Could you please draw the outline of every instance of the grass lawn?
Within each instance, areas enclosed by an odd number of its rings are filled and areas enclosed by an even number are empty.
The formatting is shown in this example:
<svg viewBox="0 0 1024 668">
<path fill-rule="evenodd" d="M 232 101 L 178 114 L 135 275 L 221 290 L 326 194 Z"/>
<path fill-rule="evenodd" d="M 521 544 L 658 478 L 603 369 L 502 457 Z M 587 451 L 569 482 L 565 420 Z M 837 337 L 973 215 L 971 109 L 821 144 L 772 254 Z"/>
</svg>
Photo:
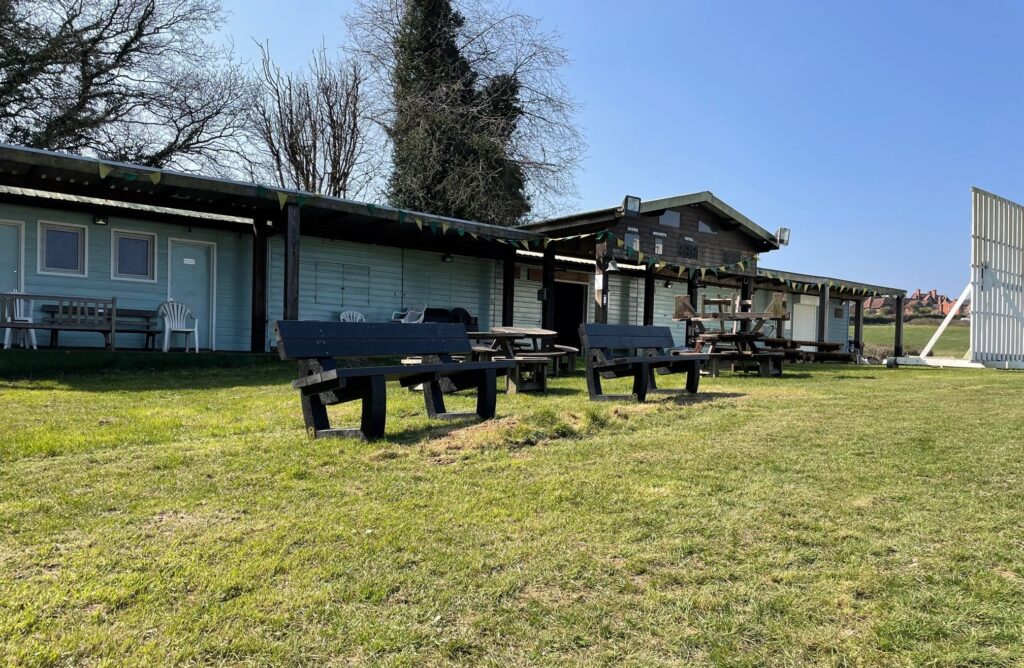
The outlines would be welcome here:
<svg viewBox="0 0 1024 668">
<path fill-rule="evenodd" d="M 1024 374 L 994 371 L 790 366 L 784 379 L 706 378 L 697 399 L 657 398 L 646 406 L 587 402 L 582 377 L 556 379 L 550 396 L 499 397 L 499 420 L 480 426 L 427 425 L 418 394 L 392 389 L 388 442 L 308 441 L 288 368 L 267 362 L 240 369 L 166 369 L 158 373 L 92 372 L 50 379 L 0 381 L 0 657 L 16 665 L 274 664 L 544 665 L 1019 665 L 1024 659 Z M 341 421 L 354 421 L 356 406 L 336 410 Z"/>
<path fill-rule="evenodd" d="M 951 324 L 942 335 L 933 351 L 933 355 L 937 357 L 948 357 L 961 358 L 969 349 L 970 330 L 969 325 Z M 937 324 L 908 324 L 904 326 L 904 349 L 916 353 L 925 347 L 938 327 Z M 865 344 L 870 345 L 882 345 L 891 347 L 894 341 L 895 331 L 895 324 L 886 325 L 864 325 Z"/>
</svg>

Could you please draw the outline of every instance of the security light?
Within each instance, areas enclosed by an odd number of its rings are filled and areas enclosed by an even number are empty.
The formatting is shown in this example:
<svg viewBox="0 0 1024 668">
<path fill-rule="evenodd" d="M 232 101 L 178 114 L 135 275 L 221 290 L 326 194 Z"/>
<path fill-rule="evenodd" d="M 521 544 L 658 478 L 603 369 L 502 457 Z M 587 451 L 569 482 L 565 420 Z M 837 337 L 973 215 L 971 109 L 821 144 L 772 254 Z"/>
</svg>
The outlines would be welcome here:
<svg viewBox="0 0 1024 668">
<path fill-rule="evenodd" d="M 107 218 L 103 216 L 94 216 L 93 223 L 95 225 L 104 226 L 108 224 Z"/>
<path fill-rule="evenodd" d="M 614 273 L 619 271 L 619 267 L 616 260 L 612 259 L 608 264 L 605 271 L 609 273 Z"/>
<path fill-rule="evenodd" d="M 635 196 L 625 196 L 623 203 L 623 210 L 628 215 L 638 215 L 640 211 L 641 199 Z"/>
<path fill-rule="evenodd" d="M 775 237 L 780 246 L 788 246 L 790 242 L 790 234 L 791 232 L 789 228 L 782 227 L 777 230 Z"/>
</svg>

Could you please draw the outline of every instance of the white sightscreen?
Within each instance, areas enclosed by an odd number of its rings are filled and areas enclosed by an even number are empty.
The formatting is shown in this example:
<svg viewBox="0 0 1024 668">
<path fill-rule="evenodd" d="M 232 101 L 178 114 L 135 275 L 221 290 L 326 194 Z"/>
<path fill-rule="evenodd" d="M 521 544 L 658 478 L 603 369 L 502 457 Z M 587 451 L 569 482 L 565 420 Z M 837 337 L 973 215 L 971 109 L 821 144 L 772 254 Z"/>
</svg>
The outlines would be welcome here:
<svg viewBox="0 0 1024 668">
<path fill-rule="evenodd" d="M 972 194 L 972 259 L 971 360 L 991 365 L 1005 363 L 1011 366 L 1024 365 L 1024 206 L 974 187 Z"/>
</svg>

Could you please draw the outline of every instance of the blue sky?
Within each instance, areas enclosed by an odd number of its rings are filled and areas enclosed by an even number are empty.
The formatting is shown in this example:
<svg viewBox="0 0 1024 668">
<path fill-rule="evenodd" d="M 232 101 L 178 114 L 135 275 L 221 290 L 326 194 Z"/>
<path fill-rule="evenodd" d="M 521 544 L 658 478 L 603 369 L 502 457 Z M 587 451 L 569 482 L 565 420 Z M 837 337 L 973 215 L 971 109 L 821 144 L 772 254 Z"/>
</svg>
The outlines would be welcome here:
<svg viewBox="0 0 1024 668">
<path fill-rule="evenodd" d="M 580 176 L 577 210 L 614 206 L 627 192 L 647 199 L 708 189 L 771 232 L 783 225 L 792 229 L 792 246 L 762 258 L 765 266 L 909 288 L 937 288 L 956 297 L 968 279 L 970 252 L 970 186 L 975 185 L 1024 203 L 1024 3 L 1016 1 L 967 2 L 674 2 L 591 0 L 513 0 L 513 5 L 559 32 L 574 61 L 562 76 L 584 108 L 579 118 L 589 149 Z M 340 17 L 349 1 L 291 0 L 285 10 L 271 0 L 224 0 L 231 14 L 227 30 L 241 56 L 253 57 L 252 39 L 269 40 L 275 56 L 285 67 L 300 67 L 320 41 L 339 46 L 346 37 Z"/>
</svg>

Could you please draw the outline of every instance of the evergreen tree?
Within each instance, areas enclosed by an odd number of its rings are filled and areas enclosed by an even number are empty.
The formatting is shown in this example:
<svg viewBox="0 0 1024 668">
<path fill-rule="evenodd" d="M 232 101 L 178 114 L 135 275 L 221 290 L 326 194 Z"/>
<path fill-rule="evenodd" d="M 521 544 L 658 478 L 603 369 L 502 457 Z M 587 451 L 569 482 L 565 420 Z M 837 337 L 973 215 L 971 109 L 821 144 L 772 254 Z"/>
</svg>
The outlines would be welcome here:
<svg viewBox="0 0 1024 668">
<path fill-rule="evenodd" d="M 508 153 L 522 110 L 518 102 L 519 84 L 513 75 L 496 76 L 483 86 L 478 86 L 479 77 L 458 47 L 458 36 L 464 20 L 448 0 L 406 0 L 403 20 L 395 44 L 396 61 L 392 77 L 396 113 L 391 131 L 393 170 L 389 186 L 391 203 L 399 207 L 503 225 L 515 225 L 529 210 L 529 201 L 525 193 L 525 173 Z"/>
</svg>

